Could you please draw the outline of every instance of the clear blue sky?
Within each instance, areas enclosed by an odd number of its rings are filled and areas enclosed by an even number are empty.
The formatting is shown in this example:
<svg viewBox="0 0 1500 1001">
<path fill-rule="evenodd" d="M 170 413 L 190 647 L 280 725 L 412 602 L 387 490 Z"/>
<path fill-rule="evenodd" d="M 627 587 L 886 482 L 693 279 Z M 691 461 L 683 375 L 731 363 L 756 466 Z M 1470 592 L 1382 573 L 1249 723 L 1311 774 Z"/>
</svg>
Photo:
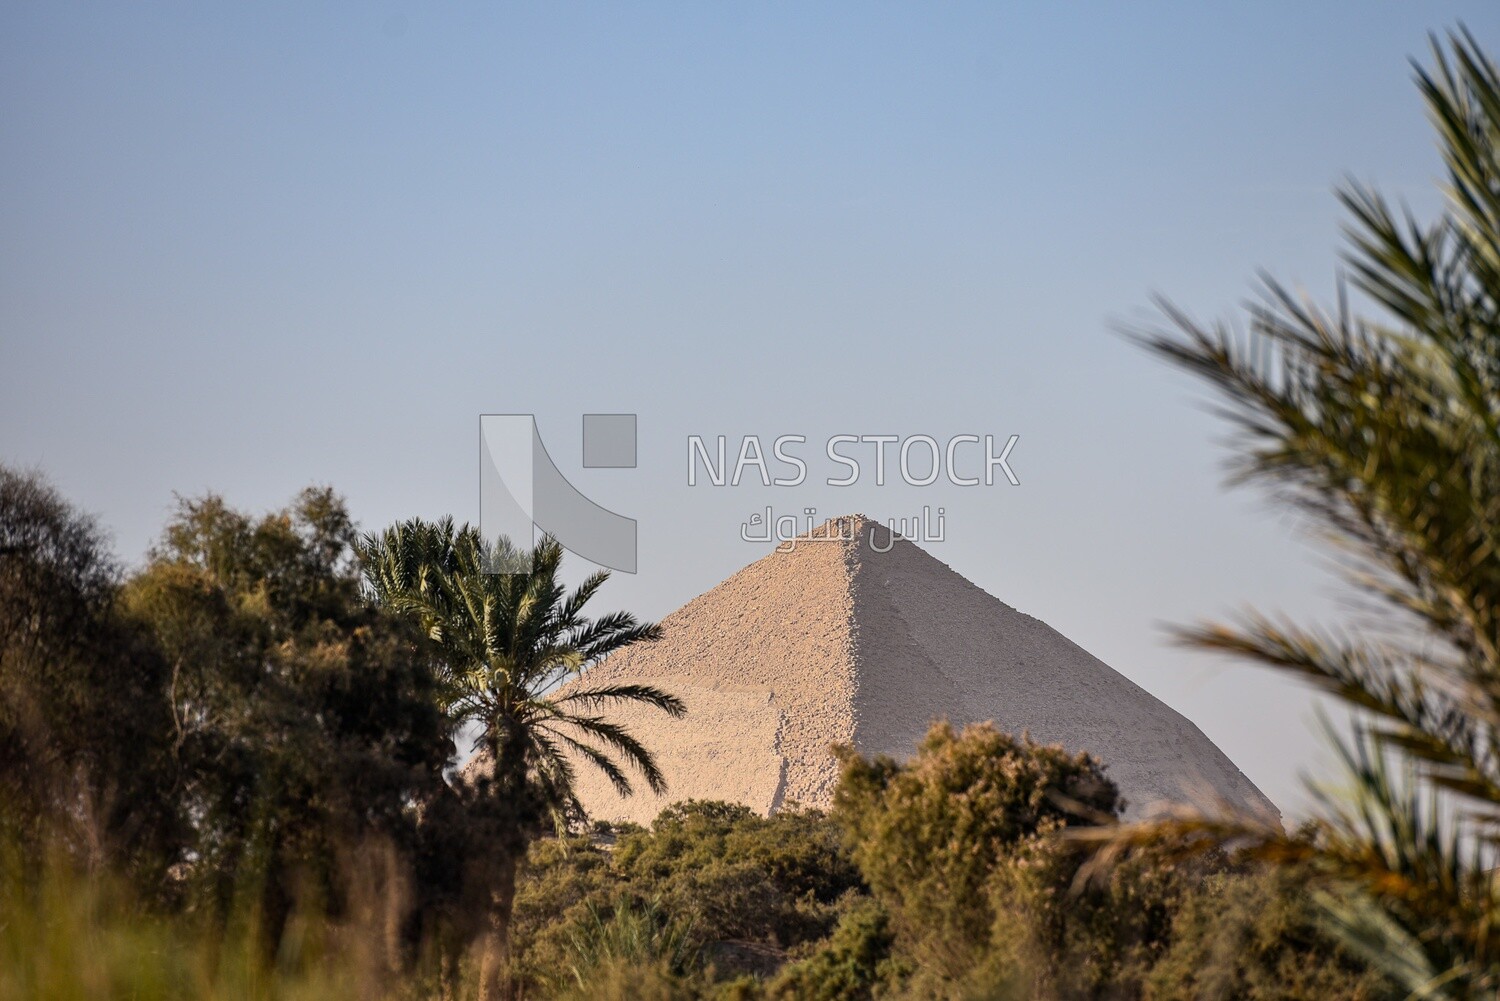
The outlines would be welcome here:
<svg viewBox="0 0 1500 1001">
<path fill-rule="evenodd" d="M 1438 164 L 1406 58 L 1425 54 L 1427 32 L 1465 21 L 1492 51 L 1500 50 L 1500 8 L 1492 3 L 1298 4 L 926 5 L 242 5 L 8 4 L 0 44 L 0 461 L 39 468 L 113 530 L 123 557 L 140 560 L 178 492 L 219 491 L 246 508 L 268 509 L 312 481 L 337 486 L 367 526 L 414 514 L 477 517 L 476 414 L 534 411 L 559 463 L 605 504 L 641 520 L 642 573 L 613 583 L 604 600 L 658 617 L 761 553 L 737 539 L 738 524 L 761 504 L 899 517 L 925 502 L 947 506 L 948 542 L 932 550 L 986 590 L 1053 625 L 1193 718 L 1282 806 L 1298 806 L 1297 768 L 1317 759 L 1307 696 L 1279 678 L 1164 648 L 1158 624 L 1255 605 L 1327 619 L 1338 611 L 1330 581 L 1283 515 L 1221 487 L 1219 433 L 1188 384 L 1111 333 L 1162 290 L 1205 317 L 1229 313 L 1259 266 L 1324 295 L 1333 277 L 1339 218 L 1328 189 L 1348 171 L 1431 211 Z M 1018 434 L 1019 488 L 688 489 L 684 461 L 687 434 Z M 640 469 L 578 472 L 578 419 L 584 410 L 640 413 Z"/>
</svg>

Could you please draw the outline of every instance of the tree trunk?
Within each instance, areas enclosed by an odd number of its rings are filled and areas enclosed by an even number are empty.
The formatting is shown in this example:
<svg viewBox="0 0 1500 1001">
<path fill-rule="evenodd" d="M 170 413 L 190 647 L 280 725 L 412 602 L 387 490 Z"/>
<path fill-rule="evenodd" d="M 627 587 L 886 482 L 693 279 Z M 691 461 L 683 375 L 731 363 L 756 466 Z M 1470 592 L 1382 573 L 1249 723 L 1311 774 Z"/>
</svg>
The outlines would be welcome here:
<svg viewBox="0 0 1500 1001">
<path fill-rule="evenodd" d="M 490 745 L 493 763 L 495 806 L 502 830 L 495 846 L 497 855 L 491 888 L 491 909 L 484 940 L 481 964 L 480 1001 L 509 1001 L 515 994 L 511 940 L 511 922 L 515 899 L 517 875 L 529 844 L 533 821 L 528 805 L 527 763 L 525 757 L 525 741 L 514 727 L 492 727 Z"/>
<path fill-rule="evenodd" d="M 509 1001 L 515 995 L 510 929 L 515 896 L 516 877 L 519 866 L 515 856 L 508 852 L 499 862 L 495 876 L 493 909 L 488 922 L 482 952 L 480 980 L 480 1001 Z"/>
</svg>

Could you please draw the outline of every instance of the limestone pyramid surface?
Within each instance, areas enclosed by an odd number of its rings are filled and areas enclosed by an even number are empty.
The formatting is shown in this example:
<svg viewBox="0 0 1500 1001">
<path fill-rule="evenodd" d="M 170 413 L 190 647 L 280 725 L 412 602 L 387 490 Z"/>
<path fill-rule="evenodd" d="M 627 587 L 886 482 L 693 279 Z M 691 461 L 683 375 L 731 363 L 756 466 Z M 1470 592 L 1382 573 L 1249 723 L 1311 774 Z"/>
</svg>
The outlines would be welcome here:
<svg viewBox="0 0 1500 1001">
<path fill-rule="evenodd" d="M 1223 802 L 1275 816 L 1275 807 L 1194 724 L 1045 624 L 995 599 L 910 541 L 891 538 L 885 527 L 856 515 L 840 518 L 746 567 L 665 618 L 661 640 L 620 651 L 572 685 L 627 681 L 649 683 L 677 694 L 688 704 L 687 717 L 675 720 L 647 707 L 607 710 L 654 752 L 670 786 L 662 797 L 637 784 L 635 795 L 621 798 L 597 769 L 578 763 L 579 796 L 593 818 L 649 823 L 667 803 L 693 798 L 737 801 L 765 814 L 791 804 L 828 807 L 838 779 L 829 745 L 849 742 L 862 753 L 906 758 L 935 718 L 959 725 L 992 719 L 1001 729 L 1098 755 L 1127 800 L 1127 815 L 1141 815 L 1170 802 Z"/>
</svg>

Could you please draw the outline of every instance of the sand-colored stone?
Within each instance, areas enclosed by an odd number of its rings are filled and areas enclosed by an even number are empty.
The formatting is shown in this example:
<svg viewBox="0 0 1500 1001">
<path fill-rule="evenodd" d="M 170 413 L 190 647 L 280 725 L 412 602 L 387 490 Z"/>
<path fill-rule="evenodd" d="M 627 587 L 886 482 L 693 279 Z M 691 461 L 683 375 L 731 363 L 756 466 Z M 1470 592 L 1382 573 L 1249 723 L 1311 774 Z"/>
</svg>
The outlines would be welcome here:
<svg viewBox="0 0 1500 1001">
<path fill-rule="evenodd" d="M 648 823 L 666 803 L 691 798 L 731 800 L 768 814 L 790 803 L 829 806 L 838 775 L 829 745 L 850 742 L 863 753 L 906 757 L 935 718 L 959 724 L 990 720 L 1007 730 L 1100 756 L 1137 816 L 1164 802 L 1221 800 L 1241 808 L 1274 813 L 1274 806 L 1195 725 L 1045 624 L 1000 602 L 909 541 L 891 541 L 884 527 L 852 515 L 812 533 L 851 536 L 854 541 L 799 541 L 791 552 L 773 552 L 665 618 L 663 639 L 616 653 L 575 685 L 628 680 L 650 682 L 684 698 L 689 715 L 676 721 L 650 708 L 629 707 L 608 712 L 654 751 L 670 785 L 664 798 L 642 789 L 623 799 L 597 771 L 579 762 L 579 796 L 595 818 Z"/>
</svg>

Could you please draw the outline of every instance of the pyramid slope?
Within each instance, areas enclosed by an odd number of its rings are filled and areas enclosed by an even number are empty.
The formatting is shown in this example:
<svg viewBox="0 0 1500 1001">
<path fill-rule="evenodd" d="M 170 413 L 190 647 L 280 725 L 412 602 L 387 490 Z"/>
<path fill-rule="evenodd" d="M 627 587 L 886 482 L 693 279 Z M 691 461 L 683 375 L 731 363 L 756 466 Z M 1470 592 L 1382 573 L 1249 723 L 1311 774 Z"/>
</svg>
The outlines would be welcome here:
<svg viewBox="0 0 1500 1001">
<path fill-rule="evenodd" d="M 906 757 L 935 718 L 961 724 L 993 719 L 1000 728 L 1099 756 L 1136 816 L 1164 803 L 1220 799 L 1242 808 L 1274 813 L 1274 806 L 1195 725 L 1046 625 L 1007 606 L 910 542 L 890 539 L 884 528 L 853 515 L 833 523 L 854 541 L 801 541 L 791 552 L 773 552 L 666 617 L 657 643 L 626 649 L 588 673 L 587 684 L 628 679 L 658 685 L 684 698 L 689 715 L 674 721 L 651 709 L 627 707 L 609 712 L 654 751 L 670 786 L 664 797 L 642 789 L 622 799 L 596 770 L 578 764 L 579 796 L 595 818 L 647 823 L 668 803 L 690 798 L 731 800 L 766 814 L 790 803 L 827 807 L 838 775 L 828 748 L 833 742 L 852 743 L 861 753 Z"/>
<path fill-rule="evenodd" d="M 1028 731 L 1034 739 L 1096 754 L 1126 797 L 1131 813 L 1140 813 L 1159 803 L 1222 799 L 1245 809 L 1274 811 L 1274 806 L 1194 724 L 1049 626 L 1002 603 L 912 543 L 899 541 L 885 553 L 873 551 L 863 535 L 852 581 L 855 607 L 857 680 L 855 745 L 865 754 L 907 755 L 932 718 L 946 718 L 956 723 L 987 720 L 1010 732 Z"/>
</svg>

